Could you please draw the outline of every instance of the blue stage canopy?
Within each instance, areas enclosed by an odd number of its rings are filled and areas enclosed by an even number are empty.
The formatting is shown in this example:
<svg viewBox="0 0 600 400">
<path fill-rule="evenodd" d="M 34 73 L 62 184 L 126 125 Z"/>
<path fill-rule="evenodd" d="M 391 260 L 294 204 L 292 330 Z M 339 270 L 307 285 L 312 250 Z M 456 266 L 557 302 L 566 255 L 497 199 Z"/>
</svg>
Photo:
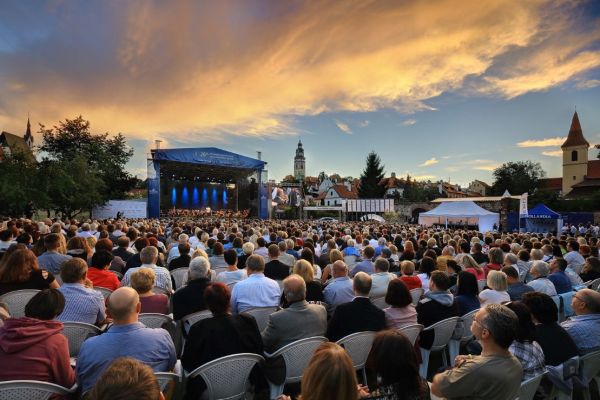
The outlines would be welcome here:
<svg viewBox="0 0 600 400">
<path fill-rule="evenodd" d="M 264 169 L 265 162 L 260 160 L 244 156 L 220 149 L 211 147 L 205 148 L 160 149 L 152 150 L 152 157 L 155 162 L 176 162 L 233 168 L 259 170 Z"/>
<path fill-rule="evenodd" d="M 528 210 L 528 214 L 527 218 L 553 219 L 561 218 L 561 215 L 548 208 L 548 207 L 542 204 L 537 204 L 533 209 Z"/>
</svg>

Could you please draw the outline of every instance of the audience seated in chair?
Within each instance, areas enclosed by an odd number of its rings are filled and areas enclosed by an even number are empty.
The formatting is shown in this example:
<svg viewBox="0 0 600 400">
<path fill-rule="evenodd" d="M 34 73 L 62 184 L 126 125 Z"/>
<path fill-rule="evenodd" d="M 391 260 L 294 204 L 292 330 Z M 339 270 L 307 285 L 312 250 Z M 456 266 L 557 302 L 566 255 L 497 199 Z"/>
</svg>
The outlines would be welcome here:
<svg viewBox="0 0 600 400">
<path fill-rule="evenodd" d="M 188 315 L 196 312 L 206 310 L 206 305 L 204 299 L 204 290 L 210 283 L 210 276 L 211 268 L 207 257 L 199 256 L 192 259 L 190 263 L 188 274 L 188 281 L 186 286 L 176 291 L 172 297 L 174 320 L 179 320 Z"/>
<path fill-rule="evenodd" d="M 141 313 L 152 313 L 169 314 L 169 299 L 167 295 L 163 294 L 155 294 L 153 291 L 156 276 L 154 271 L 149 268 L 141 268 L 131 274 L 130 280 L 132 288 L 137 292 L 140 298 L 141 308 Z"/>
<path fill-rule="evenodd" d="M 575 293 L 572 298 L 571 305 L 575 315 L 560 324 L 567 332 L 576 344 L 580 354 L 582 355 L 591 351 L 600 350 L 600 293 L 586 288 Z"/>
<path fill-rule="evenodd" d="M 233 287 L 232 294 L 232 311 L 234 314 L 241 313 L 248 309 L 256 307 L 278 307 L 280 298 L 281 291 L 277 282 L 272 279 L 268 278 L 264 275 L 265 263 L 263 257 L 255 253 L 246 260 L 248 278 L 239 282 Z"/>
<path fill-rule="evenodd" d="M 100 377 L 93 388 L 89 393 L 89 400 L 164 400 L 164 396 L 160 389 L 159 385 L 152 369 L 143 363 L 133 358 L 123 357 L 113 361 Z"/>
</svg>

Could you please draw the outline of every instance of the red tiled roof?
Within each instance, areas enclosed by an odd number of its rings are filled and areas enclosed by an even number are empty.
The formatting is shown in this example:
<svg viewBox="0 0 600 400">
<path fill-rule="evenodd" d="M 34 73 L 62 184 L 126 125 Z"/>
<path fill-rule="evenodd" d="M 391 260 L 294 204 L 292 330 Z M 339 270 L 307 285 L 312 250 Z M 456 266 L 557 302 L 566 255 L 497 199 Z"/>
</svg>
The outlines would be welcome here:
<svg viewBox="0 0 600 400">
<path fill-rule="evenodd" d="M 562 190 L 562 178 L 544 178 L 539 180 L 539 186 L 546 189 L 553 190 Z"/>
<path fill-rule="evenodd" d="M 340 198 L 349 199 L 357 199 L 358 195 L 357 191 L 355 187 L 352 187 L 352 191 L 349 191 L 345 185 L 335 185 L 330 188 L 336 191 Z"/>
<path fill-rule="evenodd" d="M 595 179 L 600 178 L 600 160 L 591 160 L 593 161 L 588 161 L 587 169 L 587 173 L 586 177 L 589 179 Z"/>
<path fill-rule="evenodd" d="M 566 140 L 562 145 L 561 148 L 564 148 L 572 146 L 579 146 L 584 145 L 589 146 L 589 144 L 584 137 L 582 131 L 577 112 L 575 112 L 573 116 L 572 122 L 568 136 Z"/>
</svg>

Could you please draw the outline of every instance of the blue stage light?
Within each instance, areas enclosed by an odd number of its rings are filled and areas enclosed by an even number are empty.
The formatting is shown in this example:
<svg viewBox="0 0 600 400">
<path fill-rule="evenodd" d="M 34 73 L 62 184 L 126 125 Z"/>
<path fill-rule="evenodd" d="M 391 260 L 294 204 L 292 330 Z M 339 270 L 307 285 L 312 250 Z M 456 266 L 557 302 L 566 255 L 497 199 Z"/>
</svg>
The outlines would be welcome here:
<svg viewBox="0 0 600 400">
<path fill-rule="evenodd" d="M 192 199 L 192 204 L 193 208 L 195 208 L 199 207 L 200 203 L 199 202 L 199 195 L 198 188 L 195 186 L 193 190 Z"/>
<path fill-rule="evenodd" d="M 208 193 L 206 188 L 203 188 L 202 193 L 202 200 L 201 204 L 204 208 L 205 207 L 208 205 Z"/>
<path fill-rule="evenodd" d="M 172 188 L 171 198 L 171 202 L 173 207 L 175 207 L 177 202 L 177 192 L 175 187 Z"/>
<path fill-rule="evenodd" d="M 189 205 L 189 197 L 188 190 L 187 186 L 184 186 L 182 192 L 182 207 L 187 208 Z"/>
<path fill-rule="evenodd" d="M 213 187 L 211 195 L 211 204 L 214 206 L 216 206 L 218 202 L 218 198 L 217 189 L 214 187 Z"/>
<path fill-rule="evenodd" d="M 224 208 L 227 204 L 227 189 L 225 188 L 223 188 L 222 196 L 223 206 Z"/>
</svg>

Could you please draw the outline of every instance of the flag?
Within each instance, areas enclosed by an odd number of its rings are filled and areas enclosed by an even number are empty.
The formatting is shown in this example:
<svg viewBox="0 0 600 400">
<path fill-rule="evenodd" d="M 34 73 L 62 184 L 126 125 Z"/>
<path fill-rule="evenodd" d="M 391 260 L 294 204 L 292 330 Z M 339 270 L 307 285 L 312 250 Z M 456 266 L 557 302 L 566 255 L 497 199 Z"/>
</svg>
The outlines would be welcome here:
<svg viewBox="0 0 600 400">
<path fill-rule="evenodd" d="M 528 215 L 528 193 L 526 192 L 521 195 L 520 200 L 519 214 L 521 218 L 529 216 Z"/>
</svg>

